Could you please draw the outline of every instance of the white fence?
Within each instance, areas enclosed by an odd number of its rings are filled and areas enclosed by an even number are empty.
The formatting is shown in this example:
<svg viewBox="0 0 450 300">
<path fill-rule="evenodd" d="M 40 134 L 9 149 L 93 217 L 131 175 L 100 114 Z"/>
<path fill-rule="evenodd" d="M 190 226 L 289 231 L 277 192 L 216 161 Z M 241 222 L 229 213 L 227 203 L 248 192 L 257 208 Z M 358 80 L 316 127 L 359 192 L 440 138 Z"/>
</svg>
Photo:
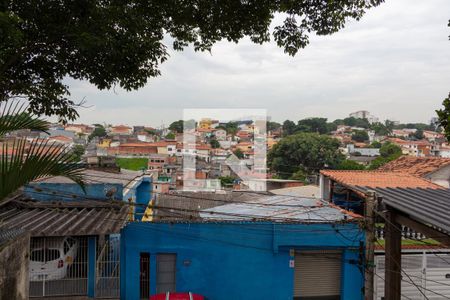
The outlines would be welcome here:
<svg viewBox="0 0 450 300">
<path fill-rule="evenodd" d="M 402 280 L 401 287 L 402 299 L 424 300 L 429 299 L 431 300 L 446 299 L 450 298 L 450 253 L 435 252 L 429 253 L 424 252 L 420 254 L 402 254 Z M 385 272 L 385 255 L 376 256 L 375 283 L 375 299 L 380 300 L 384 300 Z"/>
</svg>

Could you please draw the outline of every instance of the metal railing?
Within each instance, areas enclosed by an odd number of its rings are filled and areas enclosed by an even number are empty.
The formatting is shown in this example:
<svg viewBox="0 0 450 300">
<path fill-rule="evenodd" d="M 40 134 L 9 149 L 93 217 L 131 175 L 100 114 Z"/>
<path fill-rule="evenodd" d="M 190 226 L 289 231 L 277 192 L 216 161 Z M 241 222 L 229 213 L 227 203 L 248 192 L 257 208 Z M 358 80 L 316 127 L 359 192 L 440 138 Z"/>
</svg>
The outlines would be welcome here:
<svg viewBox="0 0 450 300">
<path fill-rule="evenodd" d="M 99 244 L 97 251 L 96 274 L 95 297 L 98 298 L 120 298 L 120 239 L 110 239 L 104 242 L 104 244 Z"/>
<path fill-rule="evenodd" d="M 30 245 L 30 264 L 29 268 L 30 288 L 29 292 L 31 297 L 61 296 L 74 295 L 87 295 L 87 270 L 88 266 L 87 243 L 87 238 L 83 237 L 44 237 L 42 238 L 32 238 Z"/>
<path fill-rule="evenodd" d="M 421 233 L 413 230 L 407 227 L 402 225 L 401 236 L 402 234 L 402 239 L 408 239 L 419 240 L 427 238 Z M 380 240 L 384 240 L 385 236 L 384 226 L 376 226 L 375 234 L 376 238 Z"/>
</svg>

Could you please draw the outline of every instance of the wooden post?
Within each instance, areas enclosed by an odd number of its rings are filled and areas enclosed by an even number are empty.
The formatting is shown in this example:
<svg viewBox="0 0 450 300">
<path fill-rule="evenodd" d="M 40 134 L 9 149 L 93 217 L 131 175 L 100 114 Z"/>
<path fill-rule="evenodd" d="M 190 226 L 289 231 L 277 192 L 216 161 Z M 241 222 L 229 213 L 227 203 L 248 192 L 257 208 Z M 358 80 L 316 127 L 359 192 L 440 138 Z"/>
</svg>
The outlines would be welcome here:
<svg viewBox="0 0 450 300">
<path fill-rule="evenodd" d="M 373 190 L 369 190 L 366 194 L 365 205 L 365 213 L 366 227 L 365 225 L 366 233 L 365 263 L 365 289 L 364 293 L 365 297 L 365 300 L 373 300 L 374 294 L 374 254 L 375 232 L 375 220 L 374 216 L 375 204 L 375 193 Z"/>
<path fill-rule="evenodd" d="M 385 231 L 385 300 L 401 300 L 401 231 L 398 229 L 402 227 L 396 221 L 396 214 L 392 210 L 388 210 L 385 215 L 386 216 Z"/>
</svg>

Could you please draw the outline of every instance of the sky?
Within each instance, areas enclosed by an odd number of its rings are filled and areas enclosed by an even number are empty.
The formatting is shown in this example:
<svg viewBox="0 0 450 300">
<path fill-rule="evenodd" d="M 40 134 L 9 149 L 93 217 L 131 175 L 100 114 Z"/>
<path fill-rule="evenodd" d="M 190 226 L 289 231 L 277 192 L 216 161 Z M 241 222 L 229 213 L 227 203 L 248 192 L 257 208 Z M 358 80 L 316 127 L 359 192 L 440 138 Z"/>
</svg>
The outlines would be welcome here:
<svg viewBox="0 0 450 300">
<path fill-rule="evenodd" d="M 137 91 L 128 92 L 117 88 L 113 91 L 100 91 L 94 86 L 82 81 L 67 80 L 74 100 L 78 101 L 84 98 L 90 107 L 79 109 L 80 118 L 75 122 L 159 126 L 168 126 L 172 121 L 183 118 L 183 109 L 265 109 L 272 120 L 281 122 L 287 119 L 296 121 L 307 117 L 325 117 L 331 120 L 347 117 L 350 112 L 366 109 L 382 120 L 387 119 L 405 122 L 428 122 L 450 91 L 450 29 L 447 25 L 450 18 L 450 0 L 387 0 L 383 5 L 370 9 L 360 21 L 349 21 L 344 29 L 330 36 L 311 36 L 309 45 L 294 57 L 289 56 L 273 42 L 262 45 L 253 44 L 247 38 L 238 43 L 220 42 L 213 47 L 212 52 L 194 52 L 190 47 L 181 52 L 170 51 L 171 56 L 161 67 L 162 76 L 150 79 L 147 85 Z"/>
</svg>

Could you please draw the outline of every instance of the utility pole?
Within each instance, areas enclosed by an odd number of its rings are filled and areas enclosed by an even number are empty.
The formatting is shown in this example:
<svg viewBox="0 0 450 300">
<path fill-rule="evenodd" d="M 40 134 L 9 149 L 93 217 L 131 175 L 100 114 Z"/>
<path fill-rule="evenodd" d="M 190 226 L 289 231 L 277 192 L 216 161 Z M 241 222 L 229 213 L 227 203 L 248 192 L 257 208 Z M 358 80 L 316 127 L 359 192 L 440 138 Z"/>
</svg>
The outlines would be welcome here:
<svg viewBox="0 0 450 300">
<path fill-rule="evenodd" d="M 400 300 L 401 298 L 401 234 L 401 225 L 397 223 L 395 213 L 392 208 L 385 213 L 386 218 L 385 229 L 385 299 L 390 300 Z"/>
<path fill-rule="evenodd" d="M 375 216 L 376 196 L 375 191 L 370 190 L 366 193 L 365 206 L 365 221 L 366 239 L 365 262 L 365 294 L 365 300 L 373 300 L 374 292 L 374 260 L 375 226 Z"/>
</svg>

